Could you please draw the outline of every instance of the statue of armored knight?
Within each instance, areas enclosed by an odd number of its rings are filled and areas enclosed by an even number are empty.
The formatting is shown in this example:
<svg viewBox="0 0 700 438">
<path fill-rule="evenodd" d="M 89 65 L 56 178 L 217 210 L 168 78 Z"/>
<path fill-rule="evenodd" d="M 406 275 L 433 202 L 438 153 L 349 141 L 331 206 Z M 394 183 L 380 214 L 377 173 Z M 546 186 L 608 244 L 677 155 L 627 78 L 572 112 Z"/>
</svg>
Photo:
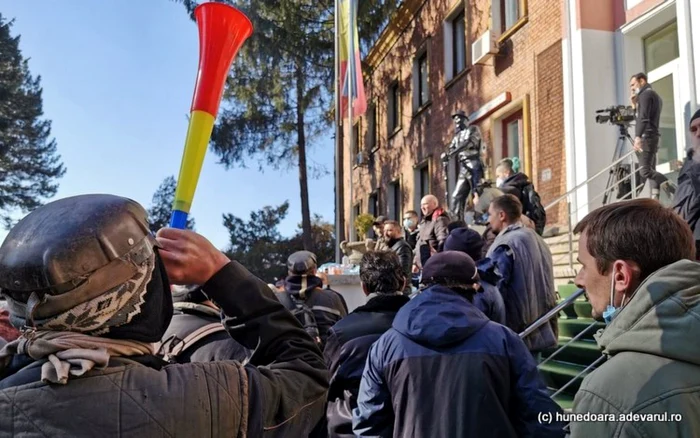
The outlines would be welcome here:
<svg viewBox="0 0 700 438">
<path fill-rule="evenodd" d="M 460 166 L 460 170 L 455 188 L 448 200 L 451 214 L 455 220 L 464 220 L 464 214 L 469 195 L 475 195 L 483 177 L 485 167 L 481 158 L 482 146 L 481 134 L 477 126 L 467 124 L 468 118 L 464 111 L 460 110 L 451 115 L 455 125 L 455 134 L 446 152 L 441 155 L 445 172 L 445 179 L 447 180 L 446 168 L 452 156 L 456 154 Z"/>
</svg>

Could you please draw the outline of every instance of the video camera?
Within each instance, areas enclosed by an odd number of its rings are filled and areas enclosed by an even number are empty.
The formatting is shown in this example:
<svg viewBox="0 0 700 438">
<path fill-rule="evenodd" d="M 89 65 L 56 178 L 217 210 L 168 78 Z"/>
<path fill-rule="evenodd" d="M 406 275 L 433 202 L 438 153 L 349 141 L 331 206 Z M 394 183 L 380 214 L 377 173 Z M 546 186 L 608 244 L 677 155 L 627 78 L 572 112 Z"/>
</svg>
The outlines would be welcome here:
<svg viewBox="0 0 700 438">
<path fill-rule="evenodd" d="M 595 114 L 602 114 L 596 116 L 596 123 L 603 124 L 608 123 L 621 126 L 629 126 L 631 122 L 635 121 L 635 111 L 631 106 L 620 105 L 616 106 L 612 106 L 604 109 L 597 110 Z"/>
</svg>

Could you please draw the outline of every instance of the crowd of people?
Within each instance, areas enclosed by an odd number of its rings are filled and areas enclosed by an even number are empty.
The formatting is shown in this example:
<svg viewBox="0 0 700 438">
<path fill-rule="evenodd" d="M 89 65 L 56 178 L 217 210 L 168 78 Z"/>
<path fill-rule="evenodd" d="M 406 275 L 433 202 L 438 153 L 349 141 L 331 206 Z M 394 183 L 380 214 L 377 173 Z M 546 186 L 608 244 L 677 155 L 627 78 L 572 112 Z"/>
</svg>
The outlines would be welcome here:
<svg viewBox="0 0 700 438">
<path fill-rule="evenodd" d="M 569 414 L 553 401 L 537 366 L 542 354 L 559 344 L 556 316 L 521 335 L 556 306 L 551 252 L 541 236 L 539 212 L 524 205 L 533 201 L 525 180 L 506 161 L 498 168 L 500 187 L 510 180 L 519 191 L 496 196 L 488 205 L 488 229 L 482 235 L 462 222 L 453 222 L 433 194 L 421 199 L 421 212 L 407 211 L 402 223 L 376 218 L 377 249 L 363 255 L 358 271 L 366 303 L 352 310 L 324 279 L 313 252 L 297 251 L 287 258 L 288 276 L 276 285 L 267 285 L 195 232 L 166 228 L 150 234 L 146 210 L 134 201 L 112 195 L 84 195 L 62 199 L 37 208 L 13 227 L 0 248 L 0 292 L 5 301 L 0 316 L 0 433 L 4 436 L 78 436 L 482 437 L 624 437 L 700 437 L 700 355 L 695 343 L 700 324 L 700 264 L 696 262 L 700 205 L 700 111 L 690 121 L 692 143 L 681 171 L 672 209 L 653 199 L 637 199 L 601 206 L 579 221 L 574 231 L 579 239 L 577 286 L 585 289 L 594 317 L 607 325 L 594 337 L 607 360 L 585 377 Z M 640 421 L 628 415 L 669 415 L 662 421 Z M 591 422 L 576 414 L 603 415 Z"/>
</svg>

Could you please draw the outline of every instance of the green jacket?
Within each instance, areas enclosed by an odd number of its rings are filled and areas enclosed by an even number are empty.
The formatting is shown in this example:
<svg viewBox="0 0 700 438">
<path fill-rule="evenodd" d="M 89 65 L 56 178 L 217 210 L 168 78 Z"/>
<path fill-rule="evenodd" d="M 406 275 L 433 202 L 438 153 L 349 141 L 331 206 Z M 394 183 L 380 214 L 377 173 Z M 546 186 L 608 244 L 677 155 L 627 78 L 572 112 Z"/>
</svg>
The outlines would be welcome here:
<svg viewBox="0 0 700 438">
<path fill-rule="evenodd" d="M 683 260 L 663 268 L 653 274 L 642 283 L 628 304 L 621 309 L 608 327 L 595 335 L 597 342 L 609 359 L 585 378 L 575 398 L 573 413 L 615 414 L 615 421 L 610 421 L 609 417 L 597 422 L 571 422 L 571 437 L 634 437 L 689 438 L 700 437 L 700 263 Z M 667 421 L 643 421 L 625 418 L 620 422 L 619 414 L 667 414 Z M 673 421 L 671 414 L 682 415 L 682 421 Z"/>
</svg>

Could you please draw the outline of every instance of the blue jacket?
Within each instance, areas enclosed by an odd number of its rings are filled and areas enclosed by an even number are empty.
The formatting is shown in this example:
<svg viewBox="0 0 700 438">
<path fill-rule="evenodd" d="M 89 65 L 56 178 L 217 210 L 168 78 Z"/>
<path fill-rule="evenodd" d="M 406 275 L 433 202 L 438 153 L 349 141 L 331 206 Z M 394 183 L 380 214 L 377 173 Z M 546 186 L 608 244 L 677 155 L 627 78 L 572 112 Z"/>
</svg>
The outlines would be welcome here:
<svg viewBox="0 0 700 438">
<path fill-rule="evenodd" d="M 540 424 L 537 414 L 562 412 L 550 398 L 532 356 L 517 335 L 507 328 L 491 321 L 465 298 L 442 286 L 433 286 L 414 298 L 397 313 L 392 326 L 371 348 L 362 378 L 357 407 L 353 412 L 353 429 L 357 437 L 446 437 L 564 437 L 563 423 Z"/>
</svg>

